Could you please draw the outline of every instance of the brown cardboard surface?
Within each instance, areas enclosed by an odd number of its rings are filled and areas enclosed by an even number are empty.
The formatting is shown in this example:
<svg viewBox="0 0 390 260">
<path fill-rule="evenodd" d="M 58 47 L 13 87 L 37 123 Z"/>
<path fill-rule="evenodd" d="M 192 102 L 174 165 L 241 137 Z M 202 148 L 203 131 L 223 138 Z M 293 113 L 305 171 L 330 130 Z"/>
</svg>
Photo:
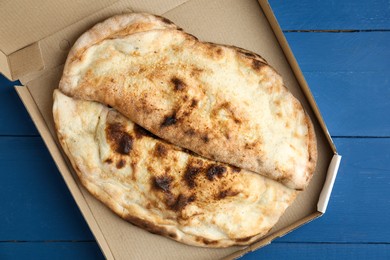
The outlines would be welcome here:
<svg viewBox="0 0 390 260">
<path fill-rule="evenodd" d="M 1 50 L 0 52 L 0 72 L 9 79 L 11 79 L 11 72 L 9 67 L 9 63 L 7 55 L 5 55 Z"/>
<path fill-rule="evenodd" d="M 310 108 L 314 103 L 307 87 L 302 76 L 299 69 L 291 69 L 297 66 L 293 58 L 283 52 L 283 42 L 279 42 L 273 30 L 278 30 L 277 24 L 272 27 L 257 0 L 201 0 L 155 1 L 129 0 L 112 2 L 96 1 L 99 8 L 93 8 L 86 16 L 80 17 L 80 13 L 75 14 L 74 20 L 67 26 L 62 26 L 39 41 L 42 59 L 45 66 L 43 70 L 27 73 L 21 78 L 27 87 L 18 88 L 18 92 L 39 130 L 71 192 L 107 258 L 126 259 L 173 259 L 212 259 L 237 256 L 265 245 L 275 238 L 319 216 L 316 207 L 319 195 L 325 179 L 328 166 L 334 152 L 328 140 L 327 132 L 321 127 L 322 119 Z M 65 60 L 69 48 L 80 34 L 94 24 L 112 15 L 128 10 L 143 11 L 162 14 L 202 40 L 234 45 L 254 51 L 262 55 L 283 77 L 286 85 L 301 102 L 313 120 L 317 136 L 319 157 L 316 173 L 307 189 L 299 195 L 297 199 L 271 231 L 266 238 L 248 247 L 233 247 L 222 249 L 210 249 L 187 246 L 163 237 L 157 236 L 135 227 L 119 218 L 93 197 L 80 185 L 65 157 L 61 153 L 55 135 L 51 110 L 53 89 L 57 87 L 62 71 L 62 64 Z"/>
<path fill-rule="evenodd" d="M 118 0 L 104 0 L 84 1 L 58 1 L 36 0 L 32 1 L 20 0 L 13 0 L 11 1 L 2 1 L 0 11 L 0 41 L 0 50 L 4 53 L 8 55 L 26 46 L 38 41 L 47 36 L 67 26 L 72 23 L 77 21 L 88 15 L 93 13 Z"/>
<path fill-rule="evenodd" d="M 41 51 L 39 46 L 39 42 L 37 42 L 27 46 L 20 50 L 11 54 L 8 59 L 9 60 L 9 64 L 11 71 L 11 75 L 12 79 L 17 79 L 23 76 L 32 72 L 39 71 L 43 70 L 44 64 L 41 55 Z M 25 58 L 28 57 L 28 59 Z"/>
<path fill-rule="evenodd" d="M 26 52 L 26 47 L 35 43 L 39 42 L 41 52 L 41 58 L 32 60 L 31 62 L 40 60 L 48 70 L 64 63 L 68 52 L 71 46 L 80 34 L 99 22 L 115 14 L 134 11 L 145 12 L 149 12 L 157 14 L 161 14 L 189 0 L 166 0 L 158 4 L 153 0 L 133 0 L 129 1 L 107 0 L 79 1 L 56 1 L 40 0 L 34 1 L 16 0 L 4 4 L 0 10 L 0 52 L 0 72 L 10 79 L 14 80 L 18 79 L 23 83 L 27 82 L 46 72 L 35 68 L 29 71 L 31 73 L 11 73 L 14 71 L 25 71 L 25 64 L 19 60 L 18 62 L 9 63 L 1 54 L 10 56 L 14 55 L 20 57 L 19 50 L 24 49 L 23 57 L 29 57 L 38 55 L 34 49 L 27 49 L 32 52 Z M 25 19 L 18 19 L 21 13 Z"/>
</svg>

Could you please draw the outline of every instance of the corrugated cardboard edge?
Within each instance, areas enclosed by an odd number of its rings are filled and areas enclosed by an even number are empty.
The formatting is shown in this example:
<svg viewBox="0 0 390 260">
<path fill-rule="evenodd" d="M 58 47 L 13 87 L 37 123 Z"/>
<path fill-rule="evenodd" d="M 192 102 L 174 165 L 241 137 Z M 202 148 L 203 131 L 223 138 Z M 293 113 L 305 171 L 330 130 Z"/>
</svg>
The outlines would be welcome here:
<svg viewBox="0 0 390 260">
<path fill-rule="evenodd" d="M 341 160 L 341 156 L 337 154 L 335 154 L 332 159 L 328 169 L 326 178 L 325 183 L 321 192 L 317 206 L 317 210 L 320 212 L 325 213 L 327 208 L 327 207 L 330 197 L 334 184 L 337 174 Z"/>
<path fill-rule="evenodd" d="M 27 110 L 30 116 L 33 120 L 40 134 L 44 141 L 46 146 L 53 157 L 58 158 L 54 161 L 60 172 L 69 172 L 69 174 L 62 174 L 62 176 L 74 199 L 77 197 L 85 198 L 80 190 L 78 185 L 70 172 L 62 154 L 51 135 L 49 130 L 33 98 L 27 87 L 21 86 L 14 86 L 19 96 Z M 92 213 L 85 199 L 75 201 L 81 211 L 83 216 L 88 224 L 90 229 L 95 231 L 93 233 L 102 251 L 105 255 L 106 259 L 114 259 L 106 239 L 103 234 Z"/>
<path fill-rule="evenodd" d="M 12 80 L 11 69 L 10 71 L 9 61 L 7 55 L 5 54 L 0 50 L 0 71 L 7 79 Z"/>
<path fill-rule="evenodd" d="M 34 43 L 24 47 L 23 48 L 12 53 L 7 56 L 0 50 L 0 72 L 10 80 L 13 81 L 18 79 L 30 73 L 42 70 L 44 69 L 44 64 L 41 53 L 39 42 Z"/>
<path fill-rule="evenodd" d="M 9 67 L 11 74 L 12 80 L 18 79 L 32 72 L 40 71 L 44 69 L 44 63 L 42 57 L 39 41 L 34 43 L 29 45 L 13 53 L 8 56 Z"/>
<path fill-rule="evenodd" d="M 277 232 L 269 236 L 262 238 L 262 240 L 253 244 L 248 247 L 238 251 L 224 258 L 223 259 L 223 260 L 227 260 L 236 259 L 241 257 L 250 252 L 252 252 L 270 244 L 274 239 L 281 237 L 291 232 L 305 224 L 306 224 L 319 217 L 323 215 L 322 213 L 318 212 L 314 212 L 314 213 L 308 216 Z"/>
</svg>

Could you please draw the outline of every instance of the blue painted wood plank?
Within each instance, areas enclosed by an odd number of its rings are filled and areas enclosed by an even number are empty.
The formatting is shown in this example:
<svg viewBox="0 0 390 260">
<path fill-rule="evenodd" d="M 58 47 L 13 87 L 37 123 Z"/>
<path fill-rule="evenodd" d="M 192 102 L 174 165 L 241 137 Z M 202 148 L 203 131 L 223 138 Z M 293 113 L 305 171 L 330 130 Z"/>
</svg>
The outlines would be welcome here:
<svg viewBox="0 0 390 260">
<path fill-rule="evenodd" d="M 0 241 L 9 240 L 89 240 L 94 239 L 53 161 L 42 141 L 39 137 L 0 137 L 0 181 L 1 185 L 0 192 L 1 203 L 0 212 Z"/>
<path fill-rule="evenodd" d="M 353 0 L 333 1 L 311 0 L 290 1 L 278 0 L 268 0 L 283 30 L 329 30 L 352 29 L 390 29 L 390 2 L 387 0 L 361 1 Z"/>
<path fill-rule="evenodd" d="M 390 136 L 390 97 L 390 72 L 337 72 L 339 73 L 306 72 L 305 76 L 330 132 L 334 136 Z"/>
<path fill-rule="evenodd" d="M 18 96 L 16 92 L 12 86 L 21 84 L 17 82 L 11 82 L 7 80 L 4 76 L 0 74 L 0 135 L 37 135 L 38 133 L 32 121 Z"/>
<path fill-rule="evenodd" d="M 390 71 L 390 49 L 388 48 L 390 40 L 390 32 L 367 32 L 363 33 L 284 33 L 301 68 L 304 73 L 311 72 L 388 72 Z"/>
<path fill-rule="evenodd" d="M 21 243 L 3 242 L 0 245 L 0 259 L 4 260 L 13 259 L 29 259 L 33 260 L 38 259 L 42 260 L 63 259 L 75 259 L 105 259 L 99 248 L 96 242 L 37 242 L 31 243 L 25 242 Z"/>
<path fill-rule="evenodd" d="M 371 32 L 369 33 L 343 33 L 339 34 L 329 33 L 287 33 L 286 36 L 306 78 L 332 135 L 341 136 L 390 136 L 390 90 L 390 50 L 387 46 L 390 41 L 390 32 Z"/>
<path fill-rule="evenodd" d="M 339 152 L 343 157 L 327 211 L 324 216 L 281 238 L 277 241 L 290 242 L 323 242 L 390 243 L 390 142 L 390 138 L 336 138 L 335 142 Z"/>
<path fill-rule="evenodd" d="M 390 259 L 390 244 L 320 244 L 292 243 L 288 244 L 284 243 L 273 243 L 247 255 L 240 259 L 250 260 L 255 259 L 313 259 L 319 260 L 338 259 L 349 260 L 386 259 Z"/>
<path fill-rule="evenodd" d="M 390 255 L 390 245 L 386 244 L 319 244 L 297 243 L 272 243 L 272 244 L 248 254 L 241 258 L 246 260 L 255 259 L 325 259 L 323 260 L 332 259 L 358 260 L 375 259 L 389 259 Z M 102 259 L 104 258 L 95 242 L 41 242 L 37 243 L 0 243 L 0 259 L 6 260 L 11 259 Z"/>
<path fill-rule="evenodd" d="M 42 142 L 38 137 L 0 137 L 0 155 L 1 183 L 6 183 L 0 190 L 0 195 L 3 201 L 0 211 L 0 241 L 9 240 L 25 240 L 29 241 L 44 240 L 86 240 L 93 239 L 87 227 Z M 321 218 L 310 223 L 278 240 L 285 242 L 350 242 L 363 243 L 367 242 L 390 243 L 390 219 L 384 216 L 390 216 L 390 155 L 389 151 L 390 143 L 390 138 L 337 138 L 335 141 L 340 153 L 344 156 L 328 209 L 327 213 Z M 10 151 L 10 147 L 15 147 Z"/>
</svg>

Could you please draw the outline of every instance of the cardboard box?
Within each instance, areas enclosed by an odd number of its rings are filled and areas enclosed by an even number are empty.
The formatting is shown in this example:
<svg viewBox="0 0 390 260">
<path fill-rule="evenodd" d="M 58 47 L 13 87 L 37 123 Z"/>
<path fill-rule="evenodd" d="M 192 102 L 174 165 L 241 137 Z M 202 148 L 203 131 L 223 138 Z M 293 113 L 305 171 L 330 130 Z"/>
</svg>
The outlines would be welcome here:
<svg viewBox="0 0 390 260">
<path fill-rule="evenodd" d="M 0 71 L 11 80 L 19 79 L 24 86 L 15 87 L 17 91 L 43 138 L 65 181 L 106 257 L 110 259 L 152 259 L 156 258 L 199 259 L 234 258 L 269 244 L 273 240 L 322 215 L 325 211 L 341 157 L 337 154 L 336 150 L 307 84 L 269 6 L 267 1 L 245 0 L 171 0 L 165 1 L 125 0 L 61 1 L 38 0 L 34 1 L 15 0 L 3 3 L 0 12 Z M 163 237 L 149 233 L 122 220 L 87 192 L 81 185 L 57 143 L 51 111 L 52 105 L 52 91 L 57 87 L 68 51 L 79 35 L 98 22 L 115 14 L 132 11 L 149 12 L 165 16 L 202 40 L 239 46 L 261 54 L 283 77 L 286 85 L 302 103 L 313 120 L 317 136 L 319 160 L 315 175 L 307 188 L 288 209 L 281 219 L 266 237 L 247 247 L 233 247 L 222 249 L 210 249 L 187 246 Z"/>
</svg>

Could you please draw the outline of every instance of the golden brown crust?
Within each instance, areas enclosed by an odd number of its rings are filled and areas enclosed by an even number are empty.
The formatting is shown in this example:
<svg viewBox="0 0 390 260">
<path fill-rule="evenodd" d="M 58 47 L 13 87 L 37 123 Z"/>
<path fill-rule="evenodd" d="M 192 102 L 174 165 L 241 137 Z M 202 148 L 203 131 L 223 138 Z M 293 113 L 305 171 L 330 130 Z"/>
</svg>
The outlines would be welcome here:
<svg viewBox="0 0 390 260">
<path fill-rule="evenodd" d="M 127 14 L 116 15 L 102 23 L 100 23 L 94 26 L 80 37 L 74 44 L 68 55 L 65 65 L 66 66 L 70 63 L 76 60 L 81 60 L 84 52 L 86 49 L 107 39 L 111 39 L 149 30 L 164 29 L 182 30 L 180 28 L 164 17 L 152 15 L 145 13 L 129 13 Z"/>
<path fill-rule="evenodd" d="M 295 166 L 303 162 L 292 162 L 288 155 L 282 162 L 279 155 L 273 155 L 274 145 L 268 144 L 270 139 L 263 136 L 268 132 L 267 128 L 271 121 L 278 120 L 279 122 L 288 121 L 294 125 L 294 118 L 302 117 L 305 113 L 299 103 L 283 85 L 281 77 L 260 56 L 236 47 L 227 47 L 199 41 L 191 35 L 175 30 L 160 29 L 137 33 L 137 39 L 148 41 L 155 36 L 158 42 L 151 42 L 153 53 L 141 56 L 140 63 L 132 62 L 134 73 L 124 69 L 124 74 L 119 74 L 100 77 L 89 69 L 79 81 L 78 86 L 72 86 L 73 74 L 69 71 L 74 68 L 72 60 L 66 67 L 59 87 L 67 94 L 80 98 L 98 101 L 112 106 L 132 120 L 162 138 L 211 159 L 227 163 L 253 171 L 282 182 L 290 187 L 302 190 L 308 183 L 306 167 L 299 166 L 301 170 L 297 171 Z M 219 73 L 215 68 L 222 69 L 227 66 L 225 59 L 234 60 L 239 68 L 229 66 L 223 75 L 237 75 L 239 81 L 253 81 L 245 87 L 232 86 L 242 90 L 241 94 L 230 88 L 215 90 L 215 85 L 223 81 L 213 81 L 210 75 L 214 77 Z M 187 63 L 180 62 L 174 63 L 160 52 L 164 41 L 168 38 L 178 39 L 178 45 L 168 45 L 177 58 L 185 51 L 194 54 L 194 61 Z M 275 103 L 275 108 L 281 112 L 273 112 L 272 108 L 265 107 L 256 100 L 265 96 L 284 96 Z M 284 135 L 279 137 L 273 136 L 275 140 L 288 138 L 289 132 L 281 125 L 270 131 Z M 255 93 L 243 99 L 235 97 L 252 91 L 265 92 L 262 97 Z M 199 58 L 209 59 L 212 65 L 197 65 Z M 272 118 L 265 122 L 258 118 L 270 116 L 262 112 L 270 109 Z M 133 53 L 134 60 L 139 56 L 141 45 Z M 306 138 L 301 134 L 294 134 L 294 138 L 299 139 Z M 304 131 L 308 131 L 308 125 L 301 122 L 300 127 L 306 127 Z M 96 59 L 96 64 L 104 63 L 104 60 Z M 205 103 L 210 103 L 210 107 L 206 108 Z M 111 38 L 122 37 L 115 34 Z M 253 111 L 252 107 L 257 107 L 257 111 Z M 129 36 L 125 39 L 136 39 Z M 252 85 L 258 81 L 260 85 Z M 279 152 L 285 153 L 285 148 Z M 306 156 L 307 149 L 302 156 Z"/>
<path fill-rule="evenodd" d="M 222 247 L 248 244 L 265 235 L 295 198 L 297 192 L 259 175 L 223 164 L 207 160 L 195 155 L 186 153 L 182 148 L 174 146 L 152 136 L 135 125 L 117 112 L 98 103 L 72 99 L 56 91 L 54 97 L 53 113 L 59 140 L 82 184 L 92 194 L 122 218 L 153 233 L 165 236 L 190 245 L 210 247 Z M 123 167 L 117 166 L 123 160 Z"/>
<path fill-rule="evenodd" d="M 306 120 L 308 127 L 308 137 L 309 141 L 308 142 L 309 160 L 306 178 L 307 183 L 310 181 L 316 169 L 317 161 L 318 159 L 317 142 L 314 126 L 310 118 L 306 112 Z"/>
</svg>

